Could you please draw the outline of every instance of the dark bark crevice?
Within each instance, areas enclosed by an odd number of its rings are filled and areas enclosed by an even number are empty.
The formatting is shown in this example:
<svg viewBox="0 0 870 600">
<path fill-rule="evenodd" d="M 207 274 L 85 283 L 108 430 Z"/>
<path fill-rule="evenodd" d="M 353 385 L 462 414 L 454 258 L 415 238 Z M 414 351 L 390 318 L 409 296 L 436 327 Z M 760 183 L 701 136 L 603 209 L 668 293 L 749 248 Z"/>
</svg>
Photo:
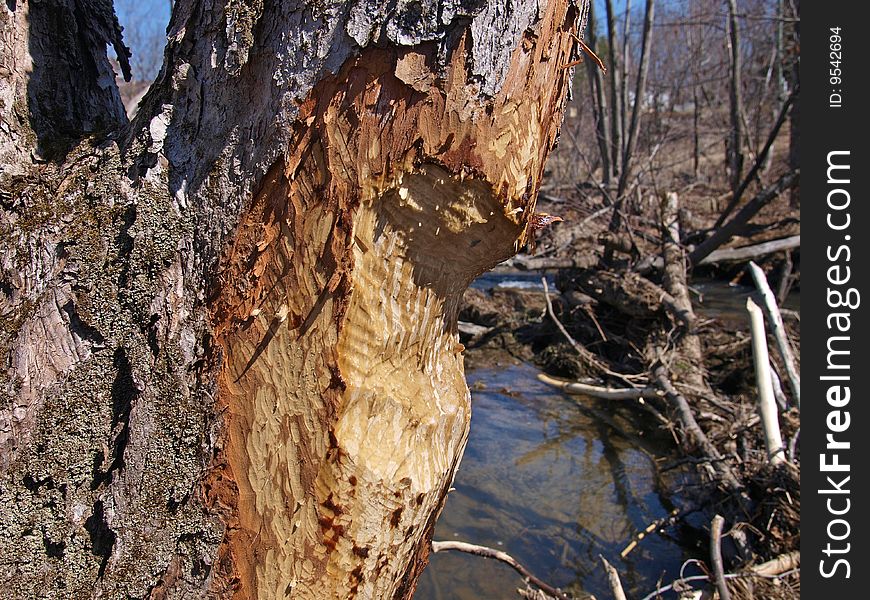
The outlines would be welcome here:
<svg viewBox="0 0 870 600">
<path fill-rule="evenodd" d="M 100 563 L 98 573 L 98 578 L 103 578 L 116 541 L 116 533 L 107 525 L 103 502 L 98 500 L 94 505 L 92 515 L 85 521 L 84 526 L 90 537 L 91 549 L 92 554 L 100 558 Z"/>
</svg>

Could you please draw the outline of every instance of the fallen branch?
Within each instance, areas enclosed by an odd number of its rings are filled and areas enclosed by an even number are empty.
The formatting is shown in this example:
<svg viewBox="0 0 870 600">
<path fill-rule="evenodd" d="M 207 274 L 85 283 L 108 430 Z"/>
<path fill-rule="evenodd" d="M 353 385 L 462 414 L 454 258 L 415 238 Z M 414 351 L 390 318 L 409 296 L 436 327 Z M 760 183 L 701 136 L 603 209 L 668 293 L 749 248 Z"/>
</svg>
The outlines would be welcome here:
<svg viewBox="0 0 870 600">
<path fill-rule="evenodd" d="M 571 381 L 560 380 L 542 373 L 538 375 L 538 379 L 547 384 L 558 388 L 568 393 L 579 394 L 606 400 L 640 400 L 646 398 L 662 398 L 665 394 L 655 387 L 629 388 L 614 388 L 594 385 Z"/>
<path fill-rule="evenodd" d="M 711 467 L 717 471 L 729 491 L 741 490 L 742 486 L 730 468 L 726 463 L 716 448 L 709 440 L 706 435 L 697 423 L 687 400 L 674 387 L 671 383 L 664 365 L 660 364 L 654 368 L 652 372 L 654 379 L 676 410 L 679 421 L 685 433 L 698 447 L 705 457 L 709 459 Z"/>
<path fill-rule="evenodd" d="M 739 261 L 756 258 L 782 251 L 800 248 L 800 234 L 757 244 L 732 248 L 716 249 L 696 264 L 703 265 L 724 262 Z M 637 264 L 633 270 L 641 274 L 646 274 L 653 270 L 660 270 L 664 264 L 660 256 L 651 255 Z"/>
<path fill-rule="evenodd" d="M 785 452 L 782 441 L 779 425 L 770 370 L 770 365 L 762 312 L 760 308 L 751 298 L 747 298 L 746 306 L 750 316 L 752 339 L 752 344 L 758 393 L 758 409 L 762 422 L 768 458 L 773 465 L 778 465 L 785 461 Z"/>
<path fill-rule="evenodd" d="M 510 555 L 502 551 L 483 546 L 476 545 L 458 541 L 431 541 L 431 549 L 433 553 L 445 551 L 458 551 L 488 558 L 492 558 L 508 564 L 524 578 L 551 596 L 563 600 L 572 600 L 566 594 L 536 577 Z"/>
<path fill-rule="evenodd" d="M 789 250 L 800 247 L 800 235 L 797 235 L 788 237 L 736 248 L 730 248 L 720 249 L 712 252 L 697 264 L 710 264 L 719 262 L 734 261 L 739 261 L 763 256 L 785 250 Z"/>
<path fill-rule="evenodd" d="M 786 332 L 776 300 L 763 271 L 756 263 L 750 261 L 749 268 L 756 285 L 760 292 L 764 301 L 765 312 L 771 327 L 777 347 L 785 367 L 788 380 L 793 392 L 798 409 L 800 408 L 800 376 L 798 371 L 794 354 Z"/>
<path fill-rule="evenodd" d="M 800 565 L 800 551 L 795 551 L 778 556 L 771 560 L 761 564 L 753 566 L 751 570 L 754 574 L 767 577 L 780 575 L 785 572 L 798 568 Z"/>
<path fill-rule="evenodd" d="M 617 571 L 601 554 L 599 557 L 604 566 L 613 595 L 615 600 L 627 600 Z"/>
<path fill-rule="evenodd" d="M 716 514 L 713 519 L 711 526 L 710 552 L 714 575 L 714 581 L 720 596 L 720 600 L 731 600 L 730 594 L 727 587 L 724 576 L 724 570 L 721 552 L 721 538 L 724 521 L 723 516 Z"/>
</svg>

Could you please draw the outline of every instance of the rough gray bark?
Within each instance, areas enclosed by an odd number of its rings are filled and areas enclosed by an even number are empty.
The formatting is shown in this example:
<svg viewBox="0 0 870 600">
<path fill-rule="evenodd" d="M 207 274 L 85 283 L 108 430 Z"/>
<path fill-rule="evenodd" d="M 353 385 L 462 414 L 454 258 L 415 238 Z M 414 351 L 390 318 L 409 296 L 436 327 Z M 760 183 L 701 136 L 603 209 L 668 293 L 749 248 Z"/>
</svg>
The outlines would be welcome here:
<svg viewBox="0 0 870 600">
<path fill-rule="evenodd" d="M 731 182 L 731 188 L 735 195 L 742 179 L 742 173 L 744 157 L 743 150 L 745 135 L 742 117 L 743 113 L 742 84 L 742 66 L 740 46 L 740 35 L 738 21 L 736 0 L 727 0 L 728 16 L 727 22 L 728 44 L 730 62 L 729 85 L 729 102 L 730 130 L 727 142 L 726 160 Z"/>
<path fill-rule="evenodd" d="M 182 0 L 174 5 L 163 68 L 132 123 L 127 124 L 104 48 L 111 42 L 125 65 L 126 55 L 110 2 L 55 0 L 3 4 L 0 79 L 0 347 L 7 365 L 0 375 L 0 596 L 12 598 L 233 597 L 409 597 L 426 558 L 426 543 L 465 444 L 468 407 L 455 338 L 455 299 L 476 272 L 506 257 L 525 241 L 544 160 L 556 137 L 574 44 L 570 35 L 582 30 L 580 7 L 564 2 L 298 2 Z M 384 366 L 353 354 L 356 320 L 379 301 L 368 295 L 380 265 L 396 266 L 395 283 L 408 300 L 391 313 L 383 348 L 398 359 L 404 380 L 417 381 L 436 361 L 452 383 L 446 399 L 432 395 L 438 377 L 395 395 L 400 431 L 425 450 L 381 478 L 350 415 L 379 396 L 369 393 L 364 373 Z M 412 204 L 446 225 L 438 241 L 417 232 L 406 212 Z M 427 250 L 473 246 L 443 272 L 428 270 Z M 422 191 L 434 179 L 446 185 L 442 212 Z M 382 125 L 383 158 L 365 128 L 368 117 Z M 368 179 L 356 171 L 364 155 L 385 166 Z M 358 546 L 366 526 L 378 534 L 370 546 Z M 410 441 L 403 436 L 389 457 L 407 454 Z M 259 420 L 267 406 L 284 420 Z M 381 101 L 364 93 L 381 88 Z"/>
</svg>

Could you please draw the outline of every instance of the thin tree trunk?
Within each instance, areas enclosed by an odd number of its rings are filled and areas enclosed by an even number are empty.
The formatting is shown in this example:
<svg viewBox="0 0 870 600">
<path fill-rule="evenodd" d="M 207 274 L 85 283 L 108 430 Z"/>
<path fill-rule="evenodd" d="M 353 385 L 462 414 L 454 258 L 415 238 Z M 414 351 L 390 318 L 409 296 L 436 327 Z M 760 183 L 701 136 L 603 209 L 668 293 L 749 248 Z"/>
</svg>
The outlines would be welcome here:
<svg viewBox="0 0 870 600">
<path fill-rule="evenodd" d="M 625 146 L 628 129 L 628 113 L 631 102 L 628 97 L 630 73 L 631 71 L 631 48 L 630 44 L 631 22 L 631 0 L 626 0 L 624 10 L 624 15 L 622 33 L 621 68 L 621 80 L 620 85 L 621 103 L 622 109 L 620 115 L 620 126 L 623 133 L 623 146 L 619 151 L 624 155 L 626 150 Z M 637 98 L 635 98 L 635 106 L 637 102 Z"/>
<path fill-rule="evenodd" d="M 692 90 L 693 106 L 693 178 L 697 181 L 700 177 L 700 139 L 699 128 L 700 114 L 699 97 L 697 91 L 697 84 L 693 84 Z"/>
<path fill-rule="evenodd" d="M 526 242 L 546 157 L 555 142 L 569 82 L 571 57 L 584 10 L 565 0 L 479 3 L 458 13 L 428 0 L 392 7 L 366 0 L 340 9 L 315 3 L 301 8 L 270 0 L 250 3 L 181 1 L 174 3 L 163 69 L 128 126 L 106 55 L 107 43 L 126 58 L 110 3 L 50 1 L 6 4 L 0 57 L 11 72 L 0 79 L 0 147 L 0 227 L 3 251 L 0 344 L 5 362 L 0 411 L 0 555 L 7 559 L 0 586 L 1 597 L 410 598 L 427 559 L 429 540 L 464 448 L 471 413 L 455 319 L 462 291 L 477 274 L 513 254 Z"/>
<path fill-rule="evenodd" d="M 618 39 L 616 31 L 616 18 L 612 0 L 605 0 L 608 42 L 611 105 L 611 160 L 614 176 L 617 180 L 622 170 L 623 131 L 621 125 L 624 120 L 623 112 L 625 108 L 621 101 L 622 97 L 621 87 L 623 68 L 618 49 Z"/>
<path fill-rule="evenodd" d="M 800 96 L 798 92 L 795 96 L 789 116 L 790 130 L 788 159 L 790 168 L 794 170 L 800 168 L 800 154 L 799 150 L 800 128 Z M 793 41 L 796 57 L 792 59 L 791 80 L 792 89 L 799 89 L 800 83 L 799 53 L 800 43 L 800 0 L 792 0 L 795 8 Z M 798 186 L 790 190 L 790 205 L 794 208 L 800 207 L 800 190 Z"/>
<path fill-rule="evenodd" d="M 617 197 L 621 197 L 626 189 L 631 170 L 631 162 L 638 136 L 640 109 L 642 105 L 642 99 L 646 93 L 646 86 L 649 61 L 650 48 L 652 40 L 652 26 L 654 19 L 654 0 L 646 0 L 642 39 L 642 46 L 635 92 L 635 102 L 632 109 L 630 124 L 626 134 L 627 138 L 625 146 L 620 175 Z"/>
<path fill-rule="evenodd" d="M 745 135 L 742 116 L 743 112 L 740 41 L 740 34 L 737 13 L 736 0 L 727 0 L 728 12 L 727 28 L 730 63 L 729 92 L 730 108 L 729 112 L 730 120 L 730 129 L 727 152 L 727 163 L 732 191 L 736 194 L 742 177 L 743 157 L 743 147 Z"/>
<path fill-rule="evenodd" d="M 602 180 L 605 190 L 609 189 L 613 174 L 613 168 L 610 152 L 611 147 L 610 132 L 608 125 L 608 110 L 605 89 L 604 75 L 599 67 L 592 60 L 586 60 L 585 62 L 590 85 L 590 92 L 593 99 L 593 104 L 596 123 L 597 138 L 602 167 Z M 597 36 L 594 6 L 590 2 L 588 17 L 588 25 L 589 47 L 594 52 L 598 51 L 597 44 L 598 36 Z"/>
</svg>

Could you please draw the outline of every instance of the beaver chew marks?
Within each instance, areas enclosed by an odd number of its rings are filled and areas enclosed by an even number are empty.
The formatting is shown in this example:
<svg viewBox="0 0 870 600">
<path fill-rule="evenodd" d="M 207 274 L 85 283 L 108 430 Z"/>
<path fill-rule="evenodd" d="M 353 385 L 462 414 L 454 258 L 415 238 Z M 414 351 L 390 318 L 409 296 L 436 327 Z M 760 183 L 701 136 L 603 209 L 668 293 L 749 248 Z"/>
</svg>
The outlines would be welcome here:
<svg viewBox="0 0 870 600">
<path fill-rule="evenodd" d="M 456 35 L 445 64 L 439 68 L 434 44 L 405 49 L 367 49 L 317 85 L 301 109 L 288 153 L 266 175 L 223 262 L 220 291 L 213 307 L 213 325 L 223 353 L 220 399 L 224 409 L 224 448 L 204 483 L 204 498 L 226 520 L 227 528 L 213 580 L 215 591 L 245 598 L 409 597 L 425 560 L 428 539 L 468 437 L 470 407 L 455 326 L 458 302 L 471 279 L 513 254 L 525 240 L 546 155 L 555 142 L 567 87 L 577 10 L 560 0 L 541 8 L 541 20 L 519 40 L 503 85 L 494 98 L 481 97 L 469 79 L 468 32 Z"/>
</svg>

